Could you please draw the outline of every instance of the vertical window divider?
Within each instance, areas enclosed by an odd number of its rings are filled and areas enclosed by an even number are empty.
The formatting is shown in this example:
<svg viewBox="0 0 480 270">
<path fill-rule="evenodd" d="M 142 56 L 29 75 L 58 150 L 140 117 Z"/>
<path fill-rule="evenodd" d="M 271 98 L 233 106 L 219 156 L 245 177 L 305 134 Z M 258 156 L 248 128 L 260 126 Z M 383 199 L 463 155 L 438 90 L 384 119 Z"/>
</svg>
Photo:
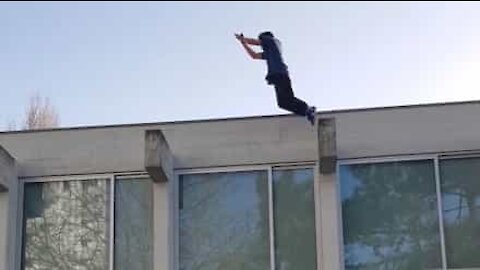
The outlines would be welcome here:
<svg viewBox="0 0 480 270">
<path fill-rule="evenodd" d="M 447 268 L 446 247 L 445 244 L 444 223 L 442 205 L 443 207 L 442 198 L 441 187 L 440 176 L 439 159 L 437 155 L 434 159 L 435 176 L 436 184 L 437 200 L 437 204 L 439 223 L 440 237 L 441 245 L 442 267 L 443 270 L 446 270 Z"/>
<path fill-rule="evenodd" d="M 110 228 L 109 247 L 110 245 L 109 252 L 109 268 L 110 270 L 114 270 L 114 248 L 115 226 L 115 201 L 114 203 L 115 195 L 115 175 L 110 178 L 110 207 L 110 220 L 109 224 Z"/>
<path fill-rule="evenodd" d="M 274 236 L 275 238 L 274 229 L 274 222 L 273 217 L 274 219 L 273 206 L 273 172 L 272 167 L 268 167 L 268 187 L 269 209 L 269 228 L 270 250 L 270 268 L 271 270 L 275 270 L 275 241 Z"/>
</svg>

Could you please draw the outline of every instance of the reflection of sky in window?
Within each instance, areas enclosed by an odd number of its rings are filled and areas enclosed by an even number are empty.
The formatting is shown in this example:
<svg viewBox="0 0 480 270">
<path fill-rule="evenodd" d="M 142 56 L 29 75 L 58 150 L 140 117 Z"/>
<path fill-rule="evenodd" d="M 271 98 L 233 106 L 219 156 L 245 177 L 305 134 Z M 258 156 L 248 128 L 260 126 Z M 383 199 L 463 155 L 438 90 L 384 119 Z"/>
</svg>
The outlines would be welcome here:
<svg viewBox="0 0 480 270">
<path fill-rule="evenodd" d="M 463 197 L 457 194 L 449 193 L 443 193 L 442 198 L 443 209 L 444 221 L 450 224 L 463 221 L 470 217 L 470 208 L 467 203 L 467 200 Z M 475 208 L 480 208 L 480 196 L 477 196 L 475 200 Z"/>
<path fill-rule="evenodd" d="M 351 253 L 355 255 L 350 258 L 346 257 L 348 258 L 346 265 L 351 267 L 361 265 L 368 265 L 371 267 L 374 265 L 379 265 L 387 263 L 389 260 L 393 260 L 397 257 L 401 257 L 404 252 L 408 252 L 410 248 L 406 245 L 402 245 L 405 247 L 399 249 L 404 251 L 394 250 L 396 249 L 387 246 L 379 247 L 378 251 L 381 255 L 380 256 L 376 255 L 374 249 L 370 246 L 358 244 L 351 244 L 346 246 L 347 254 Z"/>
<path fill-rule="evenodd" d="M 471 207 L 480 208 L 480 190 L 478 190 L 478 177 L 480 174 L 480 158 L 466 158 L 464 159 L 460 159 L 442 160 L 440 168 L 441 169 L 442 195 L 442 206 L 444 217 L 444 221 L 448 224 L 460 223 L 470 218 L 471 212 Z M 469 206 L 467 200 L 467 196 L 468 192 L 471 197 L 475 196 L 473 206 Z"/>
<path fill-rule="evenodd" d="M 413 241 L 405 241 L 397 246 L 385 246 L 378 247 L 378 251 L 380 255 L 376 255 L 374 250 L 372 246 L 364 245 L 356 243 L 345 245 L 346 252 L 346 265 L 351 267 L 361 265 L 370 265 L 370 266 L 378 264 L 379 265 L 390 263 L 394 263 L 396 260 L 399 265 L 405 262 L 404 260 L 409 256 L 415 248 Z M 349 256 L 347 255 L 352 254 Z"/>
<path fill-rule="evenodd" d="M 226 177 L 226 181 L 231 181 L 231 183 L 226 186 L 227 190 L 221 192 L 223 196 L 224 207 L 232 212 L 236 212 L 247 211 L 250 209 L 255 209 L 256 211 L 255 220 L 258 221 L 258 216 L 261 214 L 257 212 L 260 203 L 259 196 L 260 191 L 257 190 L 257 181 L 258 177 L 256 174 L 249 173 L 245 174 L 234 174 L 229 177 Z"/>
<path fill-rule="evenodd" d="M 341 199 L 343 200 L 348 199 L 352 197 L 356 189 L 360 188 L 362 186 L 361 181 L 352 174 L 352 169 L 351 171 L 352 166 L 346 165 L 342 165 L 344 166 L 340 166 L 341 191 Z"/>
<path fill-rule="evenodd" d="M 469 216 L 469 209 L 465 199 L 458 195 L 450 193 L 444 193 L 442 199 L 443 207 L 443 211 L 444 221 L 450 224 L 463 220 Z"/>
<path fill-rule="evenodd" d="M 361 264 L 371 263 L 380 260 L 375 258 L 374 252 L 372 247 L 365 245 L 355 243 L 353 244 L 349 244 L 345 246 L 346 258 L 346 265 L 349 266 L 353 266 Z"/>
<path fill-rule="evenodd" d="M 346 266 L 350 266 L 361 265 L 369 263 L 381 262 L 381 258 L 376 258 L 373 248 L 369 246 L 355 243 L 345 245 L 346 259 Z M 352 166 L 348 165 L 340 166 L 341 195 L 342 201 L 353 197 L 356 190 L 362 186 L 361 181 L 356 177 L 352 173 Z"/>
<path fill-rule="evenodd" d="M 185 211 L 195 202 L 190 201 L 191 196 L 189 194 L 195 193 L 205 197 L 201 204 L 194 207 L 207 208 L 213 208 L 225 215 L 231 215 L 232 217 L 240 215 L 249 215 L 249 224 L 255 224 L 259 222 L 261 216 L 260 199 L 261 195 L 265 196 L 268 194 L 261 194 L 262 191 L 257 190 L 257 182 L 260 178 L 266 181 L 267 177 L 259 177 L 259 174 L 254 172 L 242 172 L 238 173 L 224 173 L 212 174 L 206 177 L 203 175 L 197 177 L 193 175 L 184 178 L 187 186 L 189 181 L 193 184 L 189 193 L 186 188 L 183 195 Z M 204 181 L 209 181 L 208 185 L 214 189 L 214 193 L 208 193 L 212 188 L 207 187 L 204 191 L 202 188 L 202 182 L 207 183 Z"/>
<path fill-rule="evenodd" d="M 289 178 L 287 180 L 299 185 L 309 183 L 313 178 L 313 173 L 312 169 L 290 169 L 288 170 L 274 170 L 273 173 L 273 182 L 277 182 L 281 181 L 283 177 L 288 174 Z"/>
</svg>

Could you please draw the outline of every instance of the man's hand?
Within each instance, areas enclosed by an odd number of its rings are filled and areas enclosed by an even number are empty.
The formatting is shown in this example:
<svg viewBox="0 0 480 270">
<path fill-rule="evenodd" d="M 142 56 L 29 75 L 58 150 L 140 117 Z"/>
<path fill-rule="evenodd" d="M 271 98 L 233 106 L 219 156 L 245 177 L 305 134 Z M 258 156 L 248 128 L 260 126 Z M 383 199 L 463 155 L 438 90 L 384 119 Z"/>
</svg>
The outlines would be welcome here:
<svg viewBox="0 0 480 270">
<path fill-rule="evenodd" d="M 244 42 L 244 38 L 243 33 L 239 33 L 241 34 L 235 34 L 236 39 L 242 42 Z"/>
<path fill-rule="evenodd" d="M 235 34 L 235 37 L 240 41 L 249 45 L 261 46 L 261 44 L 260 40 L 253 38 L 249 38 L 244 36 L 243 33 L 239 33 L 241 34 Z"/>
<path fill-rule="evenodd" d="M 262 59 L 262 53 L 258 53 L 252 50 L 249 46 L 249 44 L 258 45 L 260 44 L 260 42 L 252 39 L 246 38 L 242 35 L 244 34 L 242 33 L 238 34 L 235 34 L 236 39 L 240 41 L 242 45 L 248 54 L 252 59 L 258 59 L 258 60 Z"/>
</svg>

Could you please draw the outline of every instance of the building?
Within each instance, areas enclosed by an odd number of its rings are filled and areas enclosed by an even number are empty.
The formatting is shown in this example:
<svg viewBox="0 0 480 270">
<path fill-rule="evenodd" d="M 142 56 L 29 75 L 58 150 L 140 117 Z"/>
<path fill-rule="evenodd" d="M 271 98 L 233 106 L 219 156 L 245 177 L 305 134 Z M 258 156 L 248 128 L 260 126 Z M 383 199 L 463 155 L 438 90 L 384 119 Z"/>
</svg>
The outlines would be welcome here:
<svg viewBox="0 0 480 270">
<path fill-rule="evenodd" d="M 137 269 L 142 270 L 303 269 L 480 269 L 480 161 L 480 102 L 453 103 L 321 112 L 315 129 L 302 119 L 289 115 L 230 119 L 59 129 L 0 133 L 0 270 L 20 270 L 67 269 L 84 270 Z"/>
</svg>

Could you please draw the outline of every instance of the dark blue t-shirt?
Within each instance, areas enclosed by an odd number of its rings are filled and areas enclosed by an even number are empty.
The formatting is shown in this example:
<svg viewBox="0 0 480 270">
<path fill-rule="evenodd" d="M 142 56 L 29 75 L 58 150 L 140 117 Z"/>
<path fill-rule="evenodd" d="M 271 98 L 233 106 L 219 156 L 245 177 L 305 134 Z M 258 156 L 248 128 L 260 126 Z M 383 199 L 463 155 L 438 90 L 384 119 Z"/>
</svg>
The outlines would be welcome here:
<svg viewBox="0 0 480 270">
<path fill-rule="evenodd" d="M 266 60 L 267 64 L 268 72 L 267 76 L 278 74 L 288 74 L 288 68 L 283 59 L 281 52 L 281 45 L 279 40 L 275 38 L 266 36 L 260 38 L 261 46 L 263 50 L 262 59 Z"/>
</svg>

